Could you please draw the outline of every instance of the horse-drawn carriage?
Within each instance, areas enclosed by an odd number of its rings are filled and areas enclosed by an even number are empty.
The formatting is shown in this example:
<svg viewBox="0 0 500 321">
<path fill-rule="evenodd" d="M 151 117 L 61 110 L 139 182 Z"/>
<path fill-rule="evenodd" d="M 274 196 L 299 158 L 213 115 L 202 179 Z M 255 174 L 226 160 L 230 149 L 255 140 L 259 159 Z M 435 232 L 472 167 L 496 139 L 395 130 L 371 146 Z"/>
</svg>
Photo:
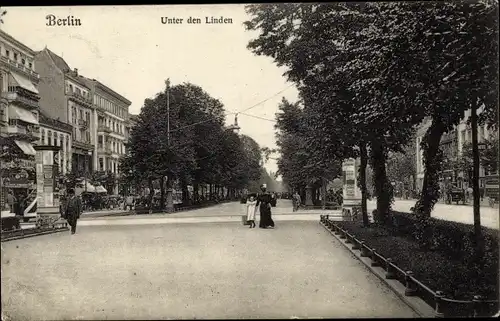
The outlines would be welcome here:
<svg viewBox="0 0 500 321">
<path fill-rule="evenodd" d="M 466 199 L 465 190 L 454 186 L 452 188 L 448 190 L 447 195 L 447 203 L 449 204 L 456 203 L 458 206 L 459 202 L 461 202 L 463 206 L 466 202 Z"/>
</svg>

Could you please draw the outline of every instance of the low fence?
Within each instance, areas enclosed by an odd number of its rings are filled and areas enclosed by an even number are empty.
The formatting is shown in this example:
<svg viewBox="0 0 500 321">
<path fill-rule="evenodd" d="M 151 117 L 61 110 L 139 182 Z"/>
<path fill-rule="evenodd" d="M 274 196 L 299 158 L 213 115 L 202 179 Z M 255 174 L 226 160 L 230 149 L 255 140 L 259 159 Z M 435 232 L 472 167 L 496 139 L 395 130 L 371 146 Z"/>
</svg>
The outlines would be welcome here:
<svg viewBox="0 0 500 321">
<path fill-rule="evenodd" d="M 364 241 L 358 239 L 347 231 L 343 229 L 326 215 L 320 215 L 320 222 L 323 226 L 331 231 L 341 239 L 344 239 L 346 244 L 352 244 L 352 249 L 360 251 L 361 257 L 366 257 L 371 258 L 371 267 L 382 267 L 385 271 L 385 278 L 397 280 L 405 286 L 405 296 L 418 296 L 430 306 L 434 308 L 435 313 L 435 317 L 441 318 L 456 317 L 486 317 L 495 315 L 498 311 L 499 305 L 499 300 L 486 300 L 479 295 L 475 295 L 469 300 L 458 300 L 446 298 L 442 291 L 434 291 L 414 277 L 412 271 L 404 271 L 392 262 L 392 258 L 385 258 L 374 249 L 367 246 Z"/>
<path fill-rule="evenodd" d="M 23 229 L 20 226 L 20 224 L 15 225 L 11 228 L 7 229 L 3 224 L 4 219 L 2 220 L 1 242 L 8 241 L 23 238 L 42 235 L 55 233 L 64 231 L 68 231 L 67 223 L 62 224 L 62 227 L 50 226 L 37 226 L 33 228 Z M 18 220 L 19 222 L 19 218 L 15 218 Z M 8 218 L 12 220 L 12 218 Z"/>
</svg>

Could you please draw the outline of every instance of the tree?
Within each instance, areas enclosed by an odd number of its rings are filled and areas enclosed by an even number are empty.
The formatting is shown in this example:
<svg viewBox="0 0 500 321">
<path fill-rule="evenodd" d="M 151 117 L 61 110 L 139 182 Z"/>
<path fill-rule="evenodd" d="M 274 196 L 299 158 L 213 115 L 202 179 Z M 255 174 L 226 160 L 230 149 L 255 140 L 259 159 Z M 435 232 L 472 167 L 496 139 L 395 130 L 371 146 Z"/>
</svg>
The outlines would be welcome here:
<svg viewBox="0 0 500 321">
<path fill-rule="evenodd" d="M 0 8 L 0 24 L 3 24 L 4 23 L 3 18 L 7 13 L 7 11 L 1 8 L 3 7 L 0 7 Z"/>
<path fill-rule="evenodd" d="M 397 83 L 387 76 L 391 61 L 391 50 L 394 46 L 394 37 L 388 37 L 385 29 L 387 16 L 382 15 L 376 20 L 382 7 L 387 13 L 392 9 L 390 5 L 362 4 L 302 4 L 286 5 L 281 4 L 272 6 L 253 5 L 246 8 L 253 18 L 246 23 L 248 29 L 261 31 L 260 36 L 249 43 L 249 48 L 257 54 L 273 57 L 279 66 L 287 66 L 286 76 L 298 85 L 308 115 L 317 115 L 312 129 L 316 133 L 310 135 L 310 140 L 308 145 L 325 155 L 324 159 L 339 160 L 358 155 L 360 145 L 370 144 L 370 157 L 376 175 L 377 205 L 381 220 L 385 221 L 390 207 L 391 197 L 391 187 L 386 178 L 385 165 L 388 150 L 397 150 L 399 146 L 408 136 L 407 131 L 417 120 L 401 112 L 408 108 L 406 99 L 399 88 L 394 88 Z M 394 27 L 397 37 L 405 33 Z M 396 96 L 390 96 L 390 92 L 397 92 Z"/>
<path fill-rule="evenodd" d="M 388 178 L 390 182 L 399 182 L 408 187 L 413 188 L 414 182 L 416 175 L 416 162 L 415 147 L 413 143 L 411 143 L 404 147 L 403 152 L 395 153 L 390 153 L 387 164 Z"/>
</svg>

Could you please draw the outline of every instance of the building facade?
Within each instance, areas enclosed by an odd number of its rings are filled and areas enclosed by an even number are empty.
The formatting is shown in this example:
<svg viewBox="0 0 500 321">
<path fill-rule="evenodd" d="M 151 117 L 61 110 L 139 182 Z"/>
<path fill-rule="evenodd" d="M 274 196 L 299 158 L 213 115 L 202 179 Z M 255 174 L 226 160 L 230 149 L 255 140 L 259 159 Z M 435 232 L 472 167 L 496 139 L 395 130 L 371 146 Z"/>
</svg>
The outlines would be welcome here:
<svg viewBox="0 0 500 321">
<path fill-rule="evenodd" d="M 78 74 L 78 69 L 71 70 L 69 66 L 62 58 L 46 48 L 36 54 L 35 62 L 42 78 L 39 88 L 41 94 L 40 107 L 47 117 L 71 125 L 72 129 L 71 137 L 69 139 L 63 134 L 62 146 L 71 146 L 66 164 L 66 171 L 75 173 L 79 176 L 89 175 L 95 167 L 97 156 L 95 152 L 96 146 L 96 139 L 94 134 L 96 127 L 94 120 L 95 108 L 92 101 L 92 92 L 86 83 L 85 78 Z"/>
<path fill-rule="evenodd" d="M 86 79 L 88 85 L 92 90 L 93 101 L 96 112 L 94 118 L 96 142 L 95 150 L 96 156 L 96 170 L 111 173 L 118 177 L 120 173 L 119 168 L 119 160 L 125 153 L 125 143 L 127 139 L 127 122 L 129 109 L 131 102 L 127 99 L 102 83 L 94 79 Z"/>
<path fill-rule="evenodd" d="M 465 145 L 472 143 L 472 129 L 470 124 L 468 121 L 470 117 L 471 111 L 467 110 L 465 113 L 464 117 L 460 123 L 456 128 L 457 134 L 457 153 L 459 157 L 463 155 L 464 144 Z M 498 130 L 489 129 L 487 125 L 478 125 L 478 143 L 482 143 L 489 139 L 493 137 L 498 137 Z M 492 174 L 497 174 L 495 173 L 490 173 L 480 164 L 479 173 L 479 183 L 480 187 L 484 187 L 485 177 Z M 467 179 L 467 173 L 459 173 L 458 175 L 463 187 L 469 187 L 470 185 Z M 476 111 L 479 115 L 482 111 L 483 105 Z"/>
<path fill-rule="evenodd" d="M 12 148 L 18 149 L 15 155 L 23 155 L 19 158 L 6 164 L 2 163 L 2 200 L 7 188 L 13 190 L 15 194 L 21 193 L 28 194 L 34 189 L 34 171 L 35 167 L 34 158 L 36 153 L 32 144 L 39 139 L 39 103 L 40 97 L 38 89 L 39 76 L 35 69 L 34 58 L 35 52 L 31 49 L 0 29 L 0 134 L 3 142 L 12 142 Z"/>
<path fill-rule="evenodd" d="M 38 144 L 43 145 L 58 146 L 60 147 L 59 156 L 59 172 L 64 175 L 68 174 L 71 170 L 72 139 L 73 132 L 73 128 L 71 125 L 44 115 L 42 110 L 39 115 L 40 127 L 40 136 Z"/>
<path fill-rule="evenodd" d="M 38 140 L 39 126 L 38 117 L 40 96 L 37 88 L 39 81 L 39 76 L 35 69 L 34 58 L 35 52 L 6 33 L 0 30 L 0 52 L 1 61 L 0 65 L 2 102 L 1 106 L 2 122 L 2 135 L 16 137 L 16 142 L 26 155 L 30 156 L 34 156 L 34 150 L 32 146 L 32 142 Z"/>
<path fill-rule="evenodd" d="M 453 183 L 459 188 L 467 188 L 471 185 L 468 179 L 468 174 L 454 168 L 453 164 L 463 156 L 463 151 L 464 145 L 472 142 L 472 130 L 468 120 L 472 111 L 468 110 L 459 124 L 452 130 L 442 136 L 440 143 L 440 148 L 443 152 L 444 160 L 441 174 L 443 181 L 441 185 L 446 181 Z M 421 192 L 424 175 L 423 151 L 421 149 L 420 144 L 427 130 L 431 124 L 431 119 L 425 119 L 417 129 L 416 142 L 416 188 Z M 484 142 L 493 136 L 498 137 L 498 130 L 491 130 L 485 125 L 478 125 L 478 143 Z M 484 181 L 486 176 L 495 173 L 489 173 L 480 164 L 479 177 L 480 188 L 484 186 Z M 480 114 L 482 110 L 482 106 L 477 112 Z"/>
</svg>

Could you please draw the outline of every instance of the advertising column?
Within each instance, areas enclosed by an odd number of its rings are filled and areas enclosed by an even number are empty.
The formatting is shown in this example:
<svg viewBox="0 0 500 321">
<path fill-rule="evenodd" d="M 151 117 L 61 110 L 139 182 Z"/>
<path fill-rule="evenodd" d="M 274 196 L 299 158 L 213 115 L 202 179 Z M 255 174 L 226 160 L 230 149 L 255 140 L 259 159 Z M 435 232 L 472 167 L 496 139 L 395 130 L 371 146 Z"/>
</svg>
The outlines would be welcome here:
<svg viewBox="0 0 500 321">
<path fill-rule="evenodd" d="M 347 212 L 352 213 L 352 207 L 361 207 L 361 192 L 357 185 L 357 178 L 359 163 L 357 160 L 351 158 L 344 161 L 342 166 L 343 170 L 343 212 L 346 213 Z"/>
<path fill-rule="evenodd" d="M 44 226 L 52 226 L 56 227 L 61 225 L 65 226 L 66 222 L 60 220 L 58 180 L 59 163 L 58 152 L 61 147 L 55 146 L 34 146 L 36 153 L 37 199 L 37 214 L 40 224 Z"/>
</svg>

